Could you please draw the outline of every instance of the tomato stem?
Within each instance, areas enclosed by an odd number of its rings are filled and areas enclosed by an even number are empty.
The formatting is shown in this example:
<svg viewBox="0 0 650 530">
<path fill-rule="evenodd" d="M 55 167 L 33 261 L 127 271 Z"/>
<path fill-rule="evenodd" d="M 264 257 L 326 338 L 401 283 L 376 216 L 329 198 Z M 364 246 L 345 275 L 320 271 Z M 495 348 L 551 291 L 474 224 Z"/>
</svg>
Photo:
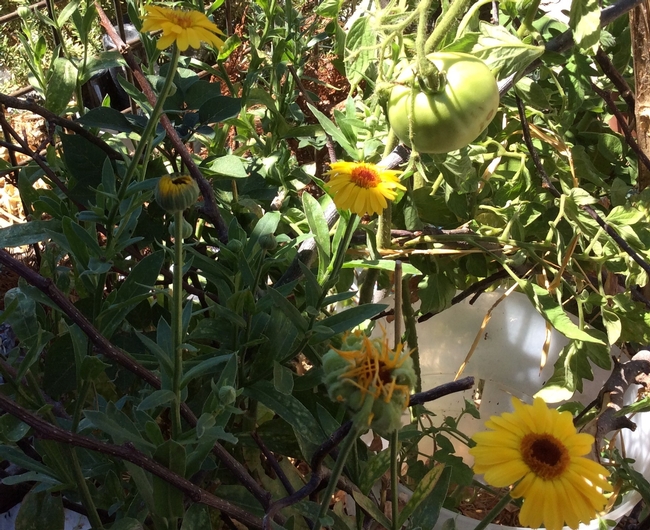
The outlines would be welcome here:
<svg viewBox="0 0 650 530">
<path fill-rule="evenodd" d="M 451 29 L 458 17 L 464 12 L 469 0 L 455 0 L 450 6 L 448 10 L 442 14 L 440 18 L 438 19 L 434 30 L 426 41 L 424 48 L 424 54 L 429 53 L 435 50 L 436 48 Z M 418 27 L 418 32 L 419 34 L 420 27 Z"/>
</svg>

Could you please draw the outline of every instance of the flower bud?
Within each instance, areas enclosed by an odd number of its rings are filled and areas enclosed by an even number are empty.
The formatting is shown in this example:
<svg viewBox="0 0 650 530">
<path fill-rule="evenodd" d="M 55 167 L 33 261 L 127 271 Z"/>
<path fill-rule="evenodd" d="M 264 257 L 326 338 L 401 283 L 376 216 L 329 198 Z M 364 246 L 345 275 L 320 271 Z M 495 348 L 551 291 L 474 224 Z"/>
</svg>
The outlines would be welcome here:
<svg viewBox="0 0 650 530">
<path fill-rule="evenodd" d="M 192 235 L 193 231 L 193 227 L 188 221 L 183 218 L 182 223 L 182 239 L 187 239 Z M 171 221 L 169 228 L 169 232 L 172 237 L 175 237 L 175 221 Z"/>
<path fill-rule="evenodd" d="M 265 234 L 260 237 L 258 241 L 261 248 L 268 251 L 274 250 L 277 246 L 277 240 L 273 234 Z"/>
<path fill-rule="evenodd" d="M 156 188 L 155 195 L 155 199 L 162 208 L 169 213 L 173 213 L 183 211 L 196 203 L 199 195 L 198 183 L 189 175 L 182 175 L 173 177 L 169 175 L 161 177 Z"/>
</svg>

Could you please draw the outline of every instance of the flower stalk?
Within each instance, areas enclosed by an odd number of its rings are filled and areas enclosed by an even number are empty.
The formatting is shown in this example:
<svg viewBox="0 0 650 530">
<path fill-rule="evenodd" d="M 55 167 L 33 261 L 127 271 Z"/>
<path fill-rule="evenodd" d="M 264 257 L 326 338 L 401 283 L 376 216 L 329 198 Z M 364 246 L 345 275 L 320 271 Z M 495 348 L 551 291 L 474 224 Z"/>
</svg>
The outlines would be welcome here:
<svg viewBox="0 0 650 530">
<path fill-rule="evenodd" d="M 184 255 L 183 242 L 183 226 L 184 222 L 183 211 L 174 212 L 174 259 L 172 305 L 172 343 L 174 358 L 174 369 L 172 385 L 172 390 L 175 396 L 172 406 L 172 430 L 174 438 L 178 438 L 182 434 L 181 415 L 181 383 L 183 372 L 183 350 L 182 346 L 183 338 L 182 316 L 184 296 L 182 284 Z"/>
</svg>

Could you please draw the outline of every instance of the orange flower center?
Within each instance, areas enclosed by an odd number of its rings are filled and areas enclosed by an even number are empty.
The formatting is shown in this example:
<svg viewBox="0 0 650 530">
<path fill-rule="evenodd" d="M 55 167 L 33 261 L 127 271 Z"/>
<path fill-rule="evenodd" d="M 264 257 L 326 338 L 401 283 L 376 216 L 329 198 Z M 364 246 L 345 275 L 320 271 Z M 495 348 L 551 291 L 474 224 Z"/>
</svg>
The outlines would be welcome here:
<svg viewBox="0 0 650 530">
<path fill-rule="evenodd" d="M 523 460 L 536 475 L 545 480 L 551 480 L 561 475 L 567 468 L 570 461 L 570 457 L 567 449 L 562 442 L 553 436 L 548 434 L 542 434 L 530 433 L 523 437 L 521 444 L 521 452 Z"/>
<path fill-rule="evenodd" d="M 356 186 L 367 189 L 376 188 L 381 181 L 381 179 L 375 170 L 361 166 L 352 170 L 350 179 Z"/>
<path fill-rule="evenodd" d="M 186 29 L 192 25 L 192 20 L 188 13 L 182 12 L 175 12 L 170 14 L 170 18 L 173 23 L 179 26 L 184 29 Z"/>
</svg>

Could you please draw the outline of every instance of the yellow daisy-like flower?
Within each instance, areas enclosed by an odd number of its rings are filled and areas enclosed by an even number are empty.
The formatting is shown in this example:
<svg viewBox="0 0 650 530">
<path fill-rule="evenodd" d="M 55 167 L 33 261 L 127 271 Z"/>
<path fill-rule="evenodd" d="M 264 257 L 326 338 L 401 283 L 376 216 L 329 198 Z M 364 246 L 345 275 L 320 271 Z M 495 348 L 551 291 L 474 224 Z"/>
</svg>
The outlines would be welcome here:
<svg viewBox="0 0 650 530">
<path fill-rule="evenodd" d="M 199 49 L 202 41 L 211 44 L 219 50 L 223 44 L 223 40 L 218 35 L 224 36 L 223 32 L 202 13 L 195 11 L 188 11 L 151 5 L 144 7 L 146 14 L 142 17 L 143 21 L 142 32 L 151 32 L 162 30 L 162 34 L 157 43 L 157 48 L 163 50 L 176 43 L 180 51 L 185 51 L 189 47 Z"/>
<path fill-rule="evenodd" d="M 603 492 L 613 490 L 607 480 L 609 473 L 603 466 L 585 457 L 590 451 L 595 440 L 592 435 L 576 432 L 571 413 L 549 409 L 541 398 L 535 398 L 533 405 L 527 405 L 513 397 L 514 412 L 491 417 L 485 424 L 491 431 L 476 433 L 472 438 L 477 445 L 469 450 L 475 459 L 474 470 L 476 474 L 483 474 L 486 482 L 496 487 L 505 487 L 518 482 L 511 493 L 512 497 L 523 497 L 524 501 L 519 516 L 521 524 L 534 528 L 544 525 L 547 530 L 560 530 L 565 524 L 576 530 L 581 522 L 588 523 L 605 507 L 607 500 Z"/>
<path fill-rule="evenodd" d="M 328 191 L 332 194 L 334 202 L 339 209 L 346 209 L 359 215 L 379 213 L 388 206 L 387 200 L 394 200 L 397 195 L 396 189 L 405 190 L 398 180 L 399 171 L 385 169 L 370 163 L 336 162 L 330 164 L 331 170 L 325 173 L 331 177 L 327 185 Z"/>
</svg>

